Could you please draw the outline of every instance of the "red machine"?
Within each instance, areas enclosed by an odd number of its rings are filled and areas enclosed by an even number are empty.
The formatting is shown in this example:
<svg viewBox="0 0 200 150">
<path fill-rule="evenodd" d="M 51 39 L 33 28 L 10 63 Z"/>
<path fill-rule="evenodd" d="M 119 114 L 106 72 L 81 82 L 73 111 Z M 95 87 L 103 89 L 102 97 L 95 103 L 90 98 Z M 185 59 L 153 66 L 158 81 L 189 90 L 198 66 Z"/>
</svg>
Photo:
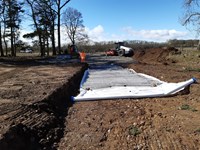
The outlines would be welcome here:
<svg viewBox="0 0 200 150">
<path fill-rule="evenodd" d="M 116 50 L 114 49 L 110 49 L 104 53 L 106 53 L 106 56 L 117 56 L 118 54 Z"/>
</svg>

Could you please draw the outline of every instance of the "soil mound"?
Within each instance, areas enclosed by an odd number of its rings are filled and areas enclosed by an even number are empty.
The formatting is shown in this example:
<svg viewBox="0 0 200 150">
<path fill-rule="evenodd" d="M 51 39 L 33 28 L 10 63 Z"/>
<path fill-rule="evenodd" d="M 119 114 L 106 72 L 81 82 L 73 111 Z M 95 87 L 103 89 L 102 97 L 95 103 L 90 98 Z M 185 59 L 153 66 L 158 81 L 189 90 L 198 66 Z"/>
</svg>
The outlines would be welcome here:
<svg viewBox="0 0 200 150">
<path fill-rule="evenodd" d="M 161 48 L 153 48 L 142 50 L 136 50 L 135 55 L 133 56 L 135 60 L 136 60 L 141 63 L 151 63 L 149 64 L 156 63 L 168 63 L 169 61 L 168 57 L 170 53 L 177 53 L 178 49 L 177 49 L 173 47 L 165 47 Z"/>
</svg>

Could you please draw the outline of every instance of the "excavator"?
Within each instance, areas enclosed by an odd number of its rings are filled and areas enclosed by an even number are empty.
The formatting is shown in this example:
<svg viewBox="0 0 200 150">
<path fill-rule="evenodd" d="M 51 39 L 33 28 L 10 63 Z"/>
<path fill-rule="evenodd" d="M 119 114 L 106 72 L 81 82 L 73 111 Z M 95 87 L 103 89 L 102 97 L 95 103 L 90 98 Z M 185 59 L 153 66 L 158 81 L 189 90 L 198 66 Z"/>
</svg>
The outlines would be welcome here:
<svg viewBox="0 0 200 150">
<path fill-rule="evenodd" d="M 72 44 L 73 45 L 68 45 L 69 53 L 72 59 L 73 58 L 80 58 L 81 60 L 81 62 L 85 62 L 86 54 L 85 52 L 78 51 L 78 49 L 76 45 Z"/>
<path fill-rule="evenodd" d="M 74 58 L 78 58 L 79 56 L 79 54 L 78 49 L 76 45 L 72 44 L 73 45 L 68 45 L 68 51 L 71 57 Z"/>
</svg>

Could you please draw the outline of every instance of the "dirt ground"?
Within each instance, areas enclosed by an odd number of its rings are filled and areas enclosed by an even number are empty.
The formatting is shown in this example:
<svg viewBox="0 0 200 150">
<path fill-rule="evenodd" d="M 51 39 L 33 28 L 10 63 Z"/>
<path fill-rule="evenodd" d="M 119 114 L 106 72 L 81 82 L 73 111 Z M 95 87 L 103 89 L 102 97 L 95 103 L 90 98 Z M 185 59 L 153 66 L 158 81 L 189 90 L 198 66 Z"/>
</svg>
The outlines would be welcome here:
<svg viewBox="0 0 200 150">
<path fill-rule="evenodd" d="M 190 93 L 183 93 L 171 97 L 159 98 L 131 99 L 109 100 L 86 102 L 79 102 L 72 104 L 69 97 L 76 94 L 83 72 L 88 67 L 84 64 L 77 63 L 57 64 L 41 63 L 36 60 L 19 59 L 21 60 L 0 59 L 0 150 L 17 149 L 42 149 L 77 150 L 111 149 L 115 150 L 140 149 L 165 150 L 200 149 L 200 87 L 199 83 L 191 85 L 190 89 Z M 180 53 L 176 49 L 170 48 L 157 48 L 159 49 L 138 50 L 133 57 L 135 63 L 122 63 L 124 67 L 132 68 L 136 71 L 150 75 L 167 82 L 178 82 L 187 80 L 193 77 L 200 79 L 200 63 L 199 52 L 193 56 L 187 53 Z"/>
<path fill-rule="evenodd" d="M 119 150 L 136 149 L 149 149 L 156 150 L 166 149 L 170 150 L 174 149 L 178 150 L 189 149 L 193 150 L 200 149 L 200 121 L 199 117 L 200 113 L 200 87 L 198 83 L 190 86 L 190 93 L 186 92 L 175 96 L 162 98 L 129 99 L 96 101 L 88 102 L 77 102 L 70 108 L 65 121 L 65 127 L 64 135 L 59 144 L 58 149 L 62 150 L 75 149 L 89 150 L 98 149 L 115 149 Z M 182 55 L 175 49 L 158 48 L 158 49 L 141 50 L 136 52 L 134 58 L 139 62 L 132 64 L 130 64 L 124 67 L 132 68 L 136 71 L 157 77 L 159 79 L 168 82 L 178 82 L 187 80 L 193 77 L 200 79 L 199 66 L 200 66 L 199 57 L 193 58 L 192 63 L 188 62 L 180 61 L 176 59 L 177 55 Z"/>
<path fill-rule="evenodd" d="M 67 113 L 67 109 L 70 104 L 70 96 L 76 93 L 75 89 L 77 89 L 81 78 L 87 65 L 78 63 L 56 64 L 48 63 L 48 60 L 32 58 L 1 58 L 0 69 L 0 150 L 11 150 L 15 149 L 19 150 L 26 149 L 53 149 L 60 138 L 63 134 L 64 119 Z"/>
</svg>

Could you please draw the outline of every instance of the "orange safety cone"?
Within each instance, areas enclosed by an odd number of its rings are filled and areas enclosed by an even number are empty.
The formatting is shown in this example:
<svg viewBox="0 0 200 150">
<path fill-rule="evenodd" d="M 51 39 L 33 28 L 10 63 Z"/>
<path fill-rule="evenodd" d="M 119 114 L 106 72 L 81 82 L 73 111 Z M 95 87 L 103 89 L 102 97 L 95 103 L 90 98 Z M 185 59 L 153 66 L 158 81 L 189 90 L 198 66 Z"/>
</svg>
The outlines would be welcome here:
<svg viewBox="0 0 200 150">
<path fill-rule="evenodd" d="M 79 53 L 81 61 L 81 62 L 85 62 L 86 55 L 85 52 L 81 52 Z"/>
</svg>

